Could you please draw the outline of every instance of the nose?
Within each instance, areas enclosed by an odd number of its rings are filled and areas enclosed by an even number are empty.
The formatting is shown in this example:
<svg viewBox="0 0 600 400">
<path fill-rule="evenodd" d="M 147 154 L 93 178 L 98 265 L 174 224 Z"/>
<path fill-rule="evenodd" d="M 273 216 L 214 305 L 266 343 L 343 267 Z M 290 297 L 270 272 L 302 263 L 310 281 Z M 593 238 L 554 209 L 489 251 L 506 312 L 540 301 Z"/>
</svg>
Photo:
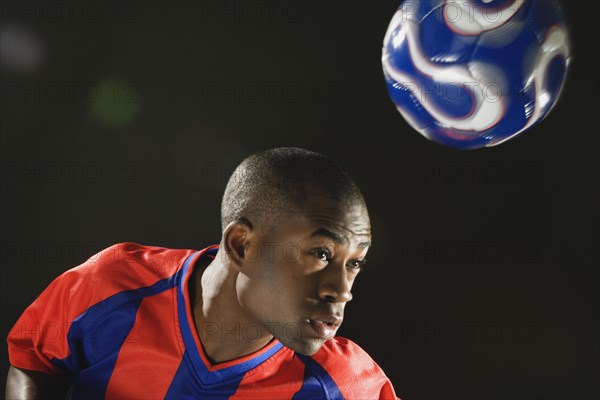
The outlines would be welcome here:
<svg viewBox="0 0 600 400">
<path fill-rule="evenodd" d="M 345 303 L 352 300 L 352 295 L 351 291 L 352 283 L 348 276 L 348 272 L 344 266 L 334 265 L 331 264 L 323 270 L 324 274 L 319 286 L 319 297 L 326 302 L 335 303 Z"/>
</svg>

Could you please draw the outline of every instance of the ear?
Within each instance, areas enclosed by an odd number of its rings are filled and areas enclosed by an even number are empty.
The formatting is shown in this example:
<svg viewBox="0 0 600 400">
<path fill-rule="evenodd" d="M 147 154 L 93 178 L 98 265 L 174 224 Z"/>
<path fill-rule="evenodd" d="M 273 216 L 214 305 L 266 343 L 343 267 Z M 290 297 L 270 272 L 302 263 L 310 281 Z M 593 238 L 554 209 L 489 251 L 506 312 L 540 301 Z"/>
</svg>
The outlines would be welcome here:
<svg viewBox="0 0 600 400">
<path fill-rule="evenodd" d="M 239 271 L 247 259 L 249 246 L 254 232 L 252 226 L 249 222 L 241 220 L 230 222 L 223 233 L 223 245 L 225 252 L 232 263 Z"/>
</svg>

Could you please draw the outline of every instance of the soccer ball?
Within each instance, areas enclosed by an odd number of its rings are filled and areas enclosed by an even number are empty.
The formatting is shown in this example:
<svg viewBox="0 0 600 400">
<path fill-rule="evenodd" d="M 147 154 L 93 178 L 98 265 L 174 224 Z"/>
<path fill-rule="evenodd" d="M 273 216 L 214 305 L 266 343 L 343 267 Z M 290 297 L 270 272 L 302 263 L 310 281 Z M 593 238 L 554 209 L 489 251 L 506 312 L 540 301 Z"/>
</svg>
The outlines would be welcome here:
<svg viewBox="0 0 600 400">
<path fill-rule="evenodd" d="M 497 145 L 517 136 L 545 118 L 558 100 L 566 77 L 570 54 L 568 33 L 564 17 L 557 0 L 407 0 L 401 4 L 390 22 L 383 44 L 382 64 L 389 94 L 396 107 L 409 124 L 427 138 L 443 145 L 463 149 L 472 149 Z"/>
</svg>

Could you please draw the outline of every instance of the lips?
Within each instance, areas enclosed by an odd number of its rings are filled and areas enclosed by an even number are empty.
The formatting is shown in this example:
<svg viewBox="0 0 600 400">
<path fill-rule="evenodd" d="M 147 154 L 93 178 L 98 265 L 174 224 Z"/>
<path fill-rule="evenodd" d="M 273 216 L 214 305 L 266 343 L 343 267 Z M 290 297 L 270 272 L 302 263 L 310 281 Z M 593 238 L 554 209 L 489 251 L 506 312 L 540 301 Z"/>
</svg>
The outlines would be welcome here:
<svg viewBox="0 0 600 400">
<path fill-rule="evenodd" d="M 331 315 L 329 316 L 324 316 L 306 319 L 313 331 L 317 334 L 318 337 L 324 339 L 328 339 L 334 336 L 342 321 L 342 319 Z"/>
</svg>

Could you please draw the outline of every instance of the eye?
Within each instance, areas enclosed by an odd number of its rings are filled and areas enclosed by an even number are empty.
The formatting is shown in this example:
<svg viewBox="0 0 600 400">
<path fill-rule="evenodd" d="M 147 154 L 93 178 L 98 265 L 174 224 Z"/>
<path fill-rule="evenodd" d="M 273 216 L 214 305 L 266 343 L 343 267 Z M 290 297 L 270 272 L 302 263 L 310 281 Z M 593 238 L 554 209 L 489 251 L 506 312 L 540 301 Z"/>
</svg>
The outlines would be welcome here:
<svg viewBox="0 0 600 400">
<path fill-rule="evenodd" d="M 366 259 L 362 259 L 364 260 L 353 260 L 348 263 L 348 267 L 355 270 L 362 270 L 366 264 Z"/>
<path fill-rule="evenodd" d="M 332 258 L 330 251 L 324 248 L 319 248 L 314 250 L 314 254 L 316 258 L 323 262 L 330 262 Z"/>
</svg>

